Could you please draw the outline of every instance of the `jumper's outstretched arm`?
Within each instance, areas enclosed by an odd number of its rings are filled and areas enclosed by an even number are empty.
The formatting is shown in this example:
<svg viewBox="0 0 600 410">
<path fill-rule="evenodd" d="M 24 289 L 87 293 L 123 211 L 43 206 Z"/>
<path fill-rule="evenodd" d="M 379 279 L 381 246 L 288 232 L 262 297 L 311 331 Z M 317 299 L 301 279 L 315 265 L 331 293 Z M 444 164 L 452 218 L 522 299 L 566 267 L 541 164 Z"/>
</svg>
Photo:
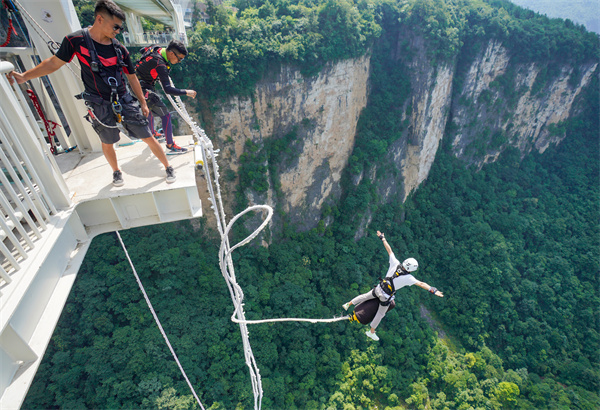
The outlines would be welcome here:
<svg viewBox="0 0 600 410">
<path fill-rule="evenodd" d="M 391 255 L 393 253 L 391 248 L 386 239 L 385 238 L 384 234 L 379 231 L 377 231 L 377 235 L 382 241 L 385 248 L 388 253 L 388 255 Z"/>
</svg>

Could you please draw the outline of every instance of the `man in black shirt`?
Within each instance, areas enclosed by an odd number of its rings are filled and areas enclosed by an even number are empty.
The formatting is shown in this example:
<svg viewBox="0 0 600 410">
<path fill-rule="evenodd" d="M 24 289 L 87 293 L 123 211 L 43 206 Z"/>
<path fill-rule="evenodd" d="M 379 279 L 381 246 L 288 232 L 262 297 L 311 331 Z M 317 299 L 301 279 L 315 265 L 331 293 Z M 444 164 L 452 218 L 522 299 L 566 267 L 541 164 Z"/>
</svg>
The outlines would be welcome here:
<svg viewBox="0 0 600 410">
<path fill-rule="evenodd" d="M 136 74 L 139 79 L 150 110 L 149 118 L 150 122 L 150 130 L 154 135 L 153 113 L 161 118 L 163 131 L 165 136 L 167 149 L 167 154 L 178 154 L 185 153 L 187 149 L 178 146 L 174 143 L 171 120 L 171 116 L 168 109 L 155 91 L 156 80 L 160 80 L 162 87 L 167 94 L 181 96 L 186 95 L 194 98 L 196 95 L 196 91 L 175 88 L 172 84 L 169 74 L 171 66 L 179 63 L 186 57 L 188 53 L 184 44 L 178 40 L 172 40 L 166 49 L 159 46 L 149 47 L 136 66 Z"/>
<path fill-rule="evenodd" d="M 65 37 L 56 55 L 44 60 L 37 66 L 23 73 L 11 72 L 8 76 L 10 80 L 14 79 L 20 84 L 29 80 L 53 73 L 77 56 L 81 67 L 81 75 L 85 90 L 82 96 L 86 103 L 93 127 L 100 137 L 104 155 L 113 171 L 113 186 L 120 186 L 124 184 L 113 144 L 119 140 L 119 130 L 116 126 L 117 121 L 122 121 L 126 129 L 133 135 L 146 142 L 153 153 L 165 167 L 167 184 L 175 181 L 174 171 L 157 141 L 150 135 L 147 118 L 149 111 L 127 49 L 114 39 L 121 29 L 126 15 L 112 0 L 99 0 L 95 7 L 95 21 L 91 27 L 70 34 Z M 124 74 L 137 98 L 137 102 L 127 91 L 124 81 Z"/>
</svg>

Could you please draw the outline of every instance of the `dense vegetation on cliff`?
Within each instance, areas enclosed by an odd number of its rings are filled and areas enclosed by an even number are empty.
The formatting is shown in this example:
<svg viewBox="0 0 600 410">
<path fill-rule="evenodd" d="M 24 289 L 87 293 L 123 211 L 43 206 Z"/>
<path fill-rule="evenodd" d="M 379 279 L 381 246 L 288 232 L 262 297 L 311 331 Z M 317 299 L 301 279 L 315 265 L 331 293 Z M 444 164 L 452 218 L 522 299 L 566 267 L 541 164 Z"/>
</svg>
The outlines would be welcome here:
<svg viewBox="0 0 600 410">
<path fill-rule="evenodd" d="M 249 334 L 263 380 L 265 409 L 316 408 L 519 408 L 594 409 L 600 407 L 600 364 L 596 353 L 600 351 L 598 223 L 599 205 L 598 78 L 581 98 L 579 115 L 561 125 L 568 133 L 561 145 L 521 159 L 516 151 L 507 150 L 498 161 L 477 172 L 452 156 L 450 147 L 441 147 L 427 182 L 405 203 L 379 206 L 375 186 L 365 179 L 356 187 L 351 178 L 384 158 L 387 145 L 401 134 L 396 108 L 408 96 L 409 80 L 401 71 L 391 69 L 389 36 L 407 22 L 422 29 L 439 51 L 432 54 L 433 63 L 448 58 L 467 37 L 472 45 L 479 36 L 504 34 L 506 41 L 525 41 L 510 33 L 560 33 L 556 42 L 521 51 L 521 58 L 558 58 L 559 52 L 576 61 L 597 52 L 597 44 L 583 52 L 590 37 L 579 29 L 506 6 L 505 11 L 482 2 L 423 1 L 419 5 L 389 2 L 336 3 L 334 35 L 343 35 L 346 21 L 372 21 L 366 34 L 337 57 L 326 54 L 329 38 L 311 42 L 314 51 L 305 68 L 310 75 L 311 62 L 351 56 L 359 47 L 371 47 L 373 66 L 372 93 L 358 128 L 356 147 L 348 169 L 344 195 L 339 205 L 324 213 L 335 221 L 301 234 L 289 225 L 268 248 L 256 245 L 243 248 L 233 255 L 238 279 L 245 290 L 247 318 L 286 317 L 329 317 L 342 314 L 341 304 L 372 287 L 387 267 L 387 255 L 373 231 L 383 230 L 398 257 L 415 256 L 422 264 L 415 276 L 445 291 L 445 299 L 436 298 L 415 287 L 400 290 L 397 308 L 386 316 L 378 331 L 382 341 L 375 345 L 363 335 L 365 328 L 354 323 L 254 325 Z M 114 235 L 96 237 L 23 408 L 192 408 L 195 404 L 155 325 Z M 218 242 L 213 231 L 203 219 L 198 225 L 185 222 L 121 232 L 167 333 L 203 402 L 214 409 L 252 408 L 252 393 L 237 326 L 229 321 L 233 308 L 217 263 Z M 331 2 L 237 2 L 238 15 L 217 6 L 212 25 L 198 25 L 203 35 L 193 41 L 210 43 L 191 50 L 204 73 L 197 84 L 213 97 L 249 90 L 267 64 L 302 63 L 271 51 L 252 60 L 255 70 L 242 80 L 235 73 L 244 70 L 246 61 L 234 52 L 250 30 L 259 45 L 263 30 L 226 28 L 244 22 L 243 15 L 272 31 L 286 20 L 296 28 L 294 9 L 318 19 Z M 241 172 L 255 177 L 240 177 L 240 201 L 246 188 L 263 188 L 266 170 L 255 165 L 268 157 L 270 166 L 281 160 L 291 134 L 260 149 L 249 143 Z M 374 210 L 367 236 L 354 240 L 366 209 Z M 446 335 L 440 339 L 423 316 Z M 569 38 L 568 51 L 558 38 Z M 530 34 L 529 45 L 541 44 Z M 200 58 L 210 49 L 213 59 Z M 186 70 L 199 68 L 186 61 Z"/>
<path fill-rule="evenodd" d="M 296 64 L 308 75 L 316 73 L 326 62 L 362 55 L 370 50 L 374 42 L 381 34 L 384 20 L 393 18 L 414 30 L 421 31 L 433 45 L 433 60 L 447 59 L 455 55 L 464 44 L 475 45 L 480 41 L 493 36 L 499 39 L 521 59 L 529 61 L 533 60 L 566 59 L 577 61 L 598 58 L 598 36 L 587 32 L 583 26 L 559 19 L 550 19 L 514 5 L 507 0 L 297 0 L 235 0 L 230 3 L 237 9 L 209 3 L 210 23 L 197 22 L 194 33 L 190 37 L 190 54 L 187 63 L 173 73 L 176 85 L 183 81 L 187 88 L 194 88 L 211 100 L 228 96 L 250 93 L 256 83 L 269 68 L 276 64 Z"/>
</svg>

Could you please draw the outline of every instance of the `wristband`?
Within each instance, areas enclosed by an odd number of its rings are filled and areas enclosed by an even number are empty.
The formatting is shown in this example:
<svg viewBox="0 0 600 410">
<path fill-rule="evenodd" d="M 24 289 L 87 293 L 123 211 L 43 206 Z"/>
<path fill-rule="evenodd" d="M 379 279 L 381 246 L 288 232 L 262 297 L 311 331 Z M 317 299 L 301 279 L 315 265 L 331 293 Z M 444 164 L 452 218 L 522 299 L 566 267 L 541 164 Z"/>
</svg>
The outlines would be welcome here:
<svg viewBox="0 0 600 410">
<path fill-rule="evenodd" d="M 384 234 L 382 234 L 378 236 L 380 240 L 381 238 L 382 242 L 385 238 Z"/>
<path fill-rule="evenodd" d="M 438 289 L 434 287 L 430 287 L 429 292 L 433 294 L 435 294 L 438 290 Z"/>
</svg>

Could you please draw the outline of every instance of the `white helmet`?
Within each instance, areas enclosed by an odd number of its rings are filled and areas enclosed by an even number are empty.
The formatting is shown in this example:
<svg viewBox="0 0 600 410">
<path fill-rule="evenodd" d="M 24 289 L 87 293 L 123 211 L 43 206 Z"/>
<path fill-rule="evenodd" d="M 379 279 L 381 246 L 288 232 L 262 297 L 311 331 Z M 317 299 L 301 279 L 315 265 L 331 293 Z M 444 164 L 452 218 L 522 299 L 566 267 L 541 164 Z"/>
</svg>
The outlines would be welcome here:
<svg viewBox="0 0 600 410">
<path fill-rule="evenodd" d="M 408 272 L 413 272 L 417 270 L 418 268 L 418 263 L 416 259 L 412 258 L 407 258 L 409 259 L 404 260 L 402 264 L 403 268 Z"/>
</svg>

